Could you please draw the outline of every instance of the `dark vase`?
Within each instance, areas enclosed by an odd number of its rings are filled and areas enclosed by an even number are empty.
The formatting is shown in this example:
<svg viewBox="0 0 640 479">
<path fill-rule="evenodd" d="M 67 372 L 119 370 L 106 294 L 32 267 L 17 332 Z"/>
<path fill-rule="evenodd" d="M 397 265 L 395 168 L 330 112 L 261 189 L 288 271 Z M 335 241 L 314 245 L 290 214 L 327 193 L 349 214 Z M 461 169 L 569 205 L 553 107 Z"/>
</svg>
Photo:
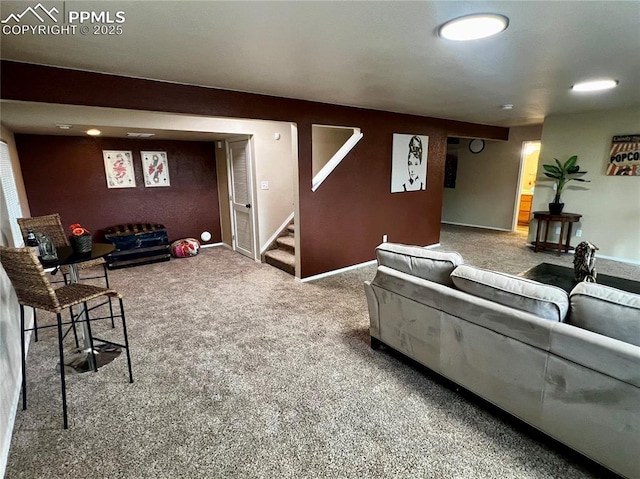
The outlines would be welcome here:
<svg viewBox="0 0 640 479">
<path fill-rule="evenodd" d="M 564 207 L 564 203 L 559 203 L 553 202 L 548 204 L 550 213 L 555 215 L 563 213 L 562 212 Z"/>
<path fill-rule="evenodd" d="M 77 254 L 89 254 L 92 250 L 92 239 L 91 235 L 87 234 L 78 236 L 74 235 L 70 236 L 70 241 L 73 251 Z"/>
</svg>

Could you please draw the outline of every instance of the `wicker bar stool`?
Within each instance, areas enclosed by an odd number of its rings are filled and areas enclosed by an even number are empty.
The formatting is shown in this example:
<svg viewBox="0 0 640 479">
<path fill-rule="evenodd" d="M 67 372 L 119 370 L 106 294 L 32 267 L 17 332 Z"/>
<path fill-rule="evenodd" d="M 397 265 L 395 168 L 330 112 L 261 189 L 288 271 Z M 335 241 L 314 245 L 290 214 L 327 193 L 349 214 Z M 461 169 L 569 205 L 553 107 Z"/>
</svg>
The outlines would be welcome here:
<svg viewBox="0 0 640 479">
<path fill-rule="evenodd" d="M 94 341 L 96 341 L 125 349 L 130 383 L 133 379 L 124 308 L 121 295 L 116 290 L 80 283 L 73 283 L 54 289 L 51 285 L 37 256 L 28 248 L 11 248 L 0 246 L 0 261 L 10 280 L 16 293 L 20 307 L 22 388 L 23 411 L 27 407 L 25 336 L 25 331 L 57 327 L 62 398 L 64 430 L 68 428 L 63 341 L 66 334 L 63 330 L 64 325 L 74 325 L 78 320 L 72 317 L 71 321 L 63 322 L 61 312 L 76 305 L 83 305 L 85 312 L 86 330 L 89 336 L 90 354 L 94 354 Z M 119 299 L 120 314 L 116 316 L 121 318 L 124 344 L 93 337 L 90 325 L 93 320 L 109 318 L 90 318 L 87 302 L 102 297 L 110 297 Z M 24 310 L 25 306 L 48 311 L 56 314 L 57 324 L 37 327 L 34 323 L 34 328 L 25 329 L 25 319 Z M 97 371 L 97 361 L 93 358 L 94 371 Z M 111 310 L 111 318 L 113 321 L 113 310 Z"/>
<path fill-rule="evenodd" d="M 46 235 L 53 243 L 55 247 L 70 246 L 70 242 L 62 224 L 60 215 L 57 213 L 47 215 L 25 218 L 18 218 L 17 221 L 20 227 L 25 243 L 29 228 L 35 233 L 41 233 Z M 106 262 L 104 258 L 97 258 L 99 259 L 88 260 L 77 264 L 78 274 L 80 270 L 102 265 L 103 271 L 103 275 L 84 277 L 83 280 L 96 279 L 104 279 L 106 288 L 110 287 Z M 59 269 L 63 275 L 64 283 L 68 283 L 69 265 L 62 265 Z M 35 341 L 38 341 L 37 328 L 35 329 Z M 112 314 L 112 307 L 111 300 L 109 297 L 109 306 Z M 116 326 L 112 321 L 112 327 Z M 51 274 L 55 274 L 56 270 Z"/>
</svg>

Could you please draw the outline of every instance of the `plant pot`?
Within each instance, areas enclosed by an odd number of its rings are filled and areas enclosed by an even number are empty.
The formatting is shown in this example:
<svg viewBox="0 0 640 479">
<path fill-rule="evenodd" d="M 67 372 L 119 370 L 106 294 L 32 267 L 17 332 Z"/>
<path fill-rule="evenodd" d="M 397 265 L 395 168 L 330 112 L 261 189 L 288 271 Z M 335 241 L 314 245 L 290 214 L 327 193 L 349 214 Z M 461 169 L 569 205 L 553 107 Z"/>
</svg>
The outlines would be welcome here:
<svg viewBox="0 0 640 479">
<path fill-rule="evenodd" d="M 554 215 L 561 214 L 563 210 L 564 206 L 564 203 L 557 203 L 553 202 L 548 204 L 549 209 L 549 213 Z"/>
<path fill-rule="evenodd" d="M 78 236 L 74 235 L 70 236 L 70 243 L 74 253 L 79 254 L 86 254 L 91 253 L 92 249 L 92 239 L 91 235 L 87 234 Z"/>
</svg>

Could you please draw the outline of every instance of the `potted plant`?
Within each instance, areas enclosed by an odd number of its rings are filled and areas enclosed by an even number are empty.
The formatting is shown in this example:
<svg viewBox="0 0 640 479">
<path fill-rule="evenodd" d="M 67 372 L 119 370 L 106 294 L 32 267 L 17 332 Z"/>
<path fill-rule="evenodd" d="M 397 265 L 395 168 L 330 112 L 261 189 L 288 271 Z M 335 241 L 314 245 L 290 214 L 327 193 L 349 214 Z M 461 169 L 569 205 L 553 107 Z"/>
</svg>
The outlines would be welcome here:
<svg viewBox="0 0 640 479">
<path fill-rule="evenodd" d="M 556 187 L 556 192 L 553 202 L 549 203 L 549 212 L 552 214 L 560 214 L 565 204 L 561 202 L 561 195 L 564 188 L 568 182 L 573 180 L 581 182 L 590 182 L 580 177 L 587 173 L 586 171 L 580 171 L 580 167 L 576 164 L 578 158 L 576 154 L 568 158 L 564 164 L 554 157 L 555 164 L 543 164 L 544 174 L 555 181 Z"/>
</svg>

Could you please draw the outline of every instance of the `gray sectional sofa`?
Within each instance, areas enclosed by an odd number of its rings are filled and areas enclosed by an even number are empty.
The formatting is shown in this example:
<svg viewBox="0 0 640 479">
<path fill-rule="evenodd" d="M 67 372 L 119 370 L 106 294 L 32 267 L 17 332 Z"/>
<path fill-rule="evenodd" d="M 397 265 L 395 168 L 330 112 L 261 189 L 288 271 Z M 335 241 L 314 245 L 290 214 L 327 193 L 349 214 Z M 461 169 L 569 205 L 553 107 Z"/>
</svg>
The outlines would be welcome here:
<svg viewBox="0 0 640 479">
<path fill-rule="evenodd" d="M 461 255 L 398 244 L 384 243 L 377 248 L 378 269 L 374 279 L 364 283 L 370 318 L 371 345 L 376 348 L 382 343 L 415 360 L 622 476 L 640 479 L 640 296 L 592 283 L 581 283 L 569 294 L 558 288 L 522 278 L 464 265 Z"/>
</svg>

